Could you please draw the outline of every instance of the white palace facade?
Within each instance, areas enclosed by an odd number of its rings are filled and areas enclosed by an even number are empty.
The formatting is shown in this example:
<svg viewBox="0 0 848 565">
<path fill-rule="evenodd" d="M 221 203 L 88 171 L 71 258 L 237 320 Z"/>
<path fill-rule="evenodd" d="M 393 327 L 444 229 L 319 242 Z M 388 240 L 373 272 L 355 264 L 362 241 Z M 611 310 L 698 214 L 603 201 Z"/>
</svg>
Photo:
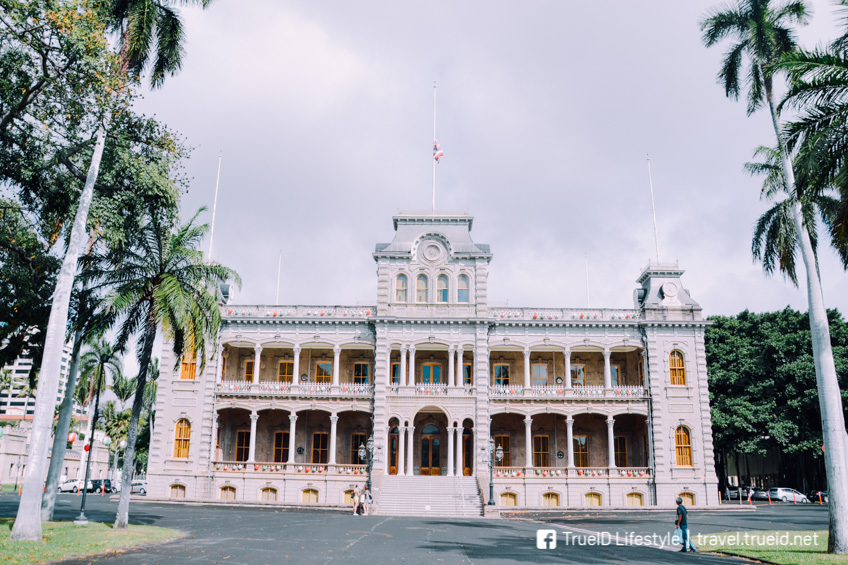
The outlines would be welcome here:
<svg viewBox="0 0 848 565">
<path fill-rule="evenodd" d="M 268 306 L 224 304 L 219 346 L 201 374 L 193 362 L 183 362 L 178 370 L 171 349 L 163 347 L 155 429 L 148 471 L 148 498 L 262 504 L 340 506 L 348 503 L 353 486 L 364 486 L 368 470 L 358 448 L 373 438 L 372 476 L 378 512 L 425 514 L 432 506 L 416 508 L 415 492 L 454 492 L 479 515 L 490 498 L 490 437 L 504 453 L 492 472 L 495 508 L 673 506 L 676 496 L 698 506 L 718 504 L 708 393 L 702 310 L 683 287 L 677 265 L 648 265 L 637 280 L 633 309 L 495 307 L 488 304 L 487 285 L 491 249 L 471 240 L 472 217 L 463 214 L 403 215 L 394 216 L 395 240 L 376 246 L 377 294 L 374 306 Z"/>
</svg>

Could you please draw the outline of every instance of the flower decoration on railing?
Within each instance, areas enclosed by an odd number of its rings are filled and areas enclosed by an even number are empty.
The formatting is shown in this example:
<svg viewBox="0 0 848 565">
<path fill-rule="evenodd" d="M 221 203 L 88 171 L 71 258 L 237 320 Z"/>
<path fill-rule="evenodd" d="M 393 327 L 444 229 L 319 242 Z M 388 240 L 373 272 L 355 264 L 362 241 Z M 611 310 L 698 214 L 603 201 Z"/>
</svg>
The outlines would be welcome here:
<svg viewBox="0 0 848 565">
<path fill-rule="evenodd" d="M 604 396 L 604 391 L 603 387 L 593 386 L 576 386 L 572 389 L 575 396 Z"/>
<path fill-rule="evenodd" d="M 593 470 L 585 469 L 578 469 L 576 473 L 580 476 L 591 476 L 593 477 L 598 476 L 602 476 L 605 474 L 605 470 L 597 469 L 591 469 Z"/>
<path fill-rule="evenodd" d="M 369 307 L 351 307 L 338 309 L 329 307 L 325 308 L 317 307 L 288 307 L 264 308 L 260 307 L 256 308 L 236 307 L 229 306 L 221 309 L 223 313 L 229 316 L 300 317 L 337 317 L 341 316 L 348 317 L 364 317 L 372 315 L 373 308 Z"/>
<path fill-rule="evenodd" d="M 425 383 L 416 385 L 416 394 L 423 395 L 447 395 L 447 386 L 444 384 L 435 383 L 431 384 Z"/>
<path fill-rule="evenodd" d="M 518 477 L 522 475 L 522 473 L 520 470 L 516 470 L 499 470 L 495 472 L 496 477 Z"/>
<path fill-rule="evenodd" d="M 492 390 L 493 395 L 498 396 L 514 396 L 523 394 L 523 386 L 503 385 L 495 385 Z"/>
<path fill-rule="evenodd" d="M 613 394 L 617 396 L 632 397 L 640 397 L 644 395 L 644 388 L 640 386 L 624 386 L 613 389 Z"/>
</svg>

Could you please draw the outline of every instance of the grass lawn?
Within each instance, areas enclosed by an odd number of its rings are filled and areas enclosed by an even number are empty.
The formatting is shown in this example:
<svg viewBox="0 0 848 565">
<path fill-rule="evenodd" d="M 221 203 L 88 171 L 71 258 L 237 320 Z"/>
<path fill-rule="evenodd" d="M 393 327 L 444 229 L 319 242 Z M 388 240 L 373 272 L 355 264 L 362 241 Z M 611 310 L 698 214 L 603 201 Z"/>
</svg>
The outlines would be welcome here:
<svg viewBox="0 0 848 565">
<path fill-rule="evenodd" d="M 0 485 L 0 492 L 7 493 L 16 492 L 14 483 L 6 483 L 8 484 L 4 484 Z"/>
<path fill-rule="evenodd" d="M 692 539 L 700 551 L 727 553 L 788 565 L 817 565 L 848 564 L 848 555 L 827 555 L 828 532 L 824 530 L 818 531 L 806 531 L 771 531 L 727 532 L 718 534 L 698 536 Z"/>
<path fill-rule="evenodd" d="M 15 542 L 8 540 L 14 522 L 14 518 L 0 518 L 0 564 L 16 564 L 39 563 L 80 556 L 121 551 L 143 544 L 162 542 L 182 537 L 186 534 L 174 530 L 160 527 L 131 525 L 128 530 L 119 531 L 106 524 L 91 522 L 85 527 L 76 526 L 71 522 L 44 522 L 43 527 L 43 542 Z"/>
</svg>

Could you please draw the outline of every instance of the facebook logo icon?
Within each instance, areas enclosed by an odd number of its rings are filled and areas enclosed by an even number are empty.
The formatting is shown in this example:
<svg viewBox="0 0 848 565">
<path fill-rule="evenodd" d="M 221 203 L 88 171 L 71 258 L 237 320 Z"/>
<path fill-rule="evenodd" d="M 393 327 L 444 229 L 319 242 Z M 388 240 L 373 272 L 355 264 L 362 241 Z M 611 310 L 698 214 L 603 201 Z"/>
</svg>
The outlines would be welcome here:
<svg viewBox="0 0 848 565">
<path fill-rule="evenodd" d="M 545 530 L 541 529 L 537 531 L 536 541 L 537 541 L 537 549 L 555 549 L 557 545 L 556 538 L 557 540 L 557 535 L 556 530 Z"/>
</svg>

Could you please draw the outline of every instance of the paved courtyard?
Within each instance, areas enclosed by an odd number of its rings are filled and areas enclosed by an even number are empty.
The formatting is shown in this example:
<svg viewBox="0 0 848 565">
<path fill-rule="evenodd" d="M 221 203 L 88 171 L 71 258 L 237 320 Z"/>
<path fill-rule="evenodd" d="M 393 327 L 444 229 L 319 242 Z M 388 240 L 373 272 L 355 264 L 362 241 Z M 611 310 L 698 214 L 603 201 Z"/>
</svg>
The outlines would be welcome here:
<svg viewBox="0 0 848 565">
<path fill-rule="evenodd" d="M 131 506 L 131 523 L 170 527 L 186 532 L 189 537 L 162 545 L 145 547 L 123 554 L 66 563 L 167 564 L 209 563 L 216 564 L 337 563 L 375 565 L 385 563 L 462 563 L 466 564 L 567 563 L 599 564 L 604 563 L 742 563 L 737 559 L 701 554 L 681 554 L 675 551 L 640 545 L 581 545 L 591 534 L 608 532 L 611 542 L 628 539 L 628 535 L 665 536 L 672 530 L 673 512 L 663 513 L 613 514 L 523 515 L 501 520 L 380 517 L 357 517 L 337 512 L 165 504 L 134 501 Z M 777 505 L 761 507 L 753 513 L 701 512 L 694 509 L 690 518 L 694 534 L 728 531 L 782 529 L 826 529 L 827 507 Z M 113 521 L 117 503 L 96 496 L 88 498 L 87 515 L 91 521 Z M 57 519 L 71 520 L 79 513 L 80 497 L 64 494 L 58 496 Z M 560 539 L 556 550 L 536 549 L 536 530 L 547 527 L 556 530 Z M 14 516 L 19 497 L 3 493 L 0 497 L 0 516 Z"/>
</svg>

